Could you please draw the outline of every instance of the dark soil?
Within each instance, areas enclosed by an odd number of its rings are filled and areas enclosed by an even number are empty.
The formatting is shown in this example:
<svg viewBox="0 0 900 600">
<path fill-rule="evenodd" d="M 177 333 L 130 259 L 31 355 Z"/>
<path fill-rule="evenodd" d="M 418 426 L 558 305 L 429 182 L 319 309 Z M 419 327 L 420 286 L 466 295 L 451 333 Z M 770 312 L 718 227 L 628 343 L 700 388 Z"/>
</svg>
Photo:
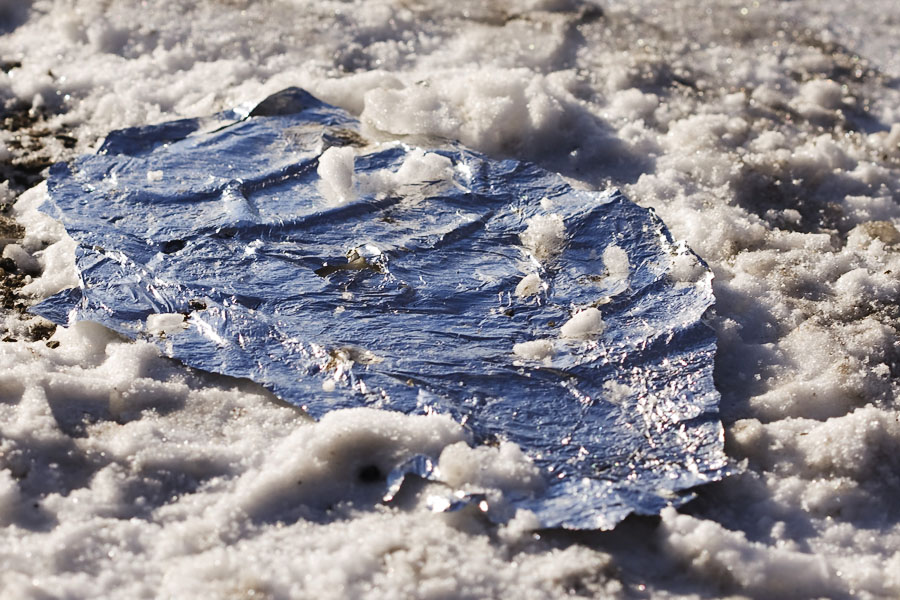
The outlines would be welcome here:
<svg viewBox="0 0 900 600">
<path fill-rule="evenodd" d="M 52 131 L 46 125 L 44 113 L 20 104 L 0 104 L 0 129 L 13 134 L 6 144 L 11 156 L 0 162 L 0 182 L 8 182 L 10 191 L 17 194 L 45 180 L 46 170 L 53 162 L 48 145 L 62 146 L 66 148 L 74 147 L 76 140 L 63 131 Z M 26 282 L 26 274 L 21 272 L 13 261 L 7 258 L 0 258 L 0 342 L 16 341 L 18 336 L 30 341 L 46 340 L 54 333 L 56 325 L 40 319 L 29 319 L 26 312 L 30 302 L 19 292 Z M 11 203 L 0 199 L 0 255 L 6 245 L 20 242 L 24 236 L 24 228 L 15 221 L 11 214 Z M 22 315 L 24 321 L 31 321 L 25 332 L 14 335 L 2 326 L 2 317 L 11 314 Z M 0 67 L 5 71 L 19 65 L 0 61 Z"/>
<path fill-rule="evenodd" d="M 19 291 L 25 283 L 25 274 L 20 272 L 16 267 L 14 262 L 8 259 L 0 259 L 0 316 L 11 313 L 25 316 L 28 306 L 25 298 L 20 295 Z M 23 337 L 28 341 L 48 340 L 56 330 L 56 325 L 44 320 L 38 319 L 31 322 Z M 0 342 L 7 342 L 18 341 L 15 337 L 0 327 Z M 0 216 L 0 228 L 7 226 L 10 219 Z M 49 346 L 53 342 L 48 342 Z"/>
</svg>

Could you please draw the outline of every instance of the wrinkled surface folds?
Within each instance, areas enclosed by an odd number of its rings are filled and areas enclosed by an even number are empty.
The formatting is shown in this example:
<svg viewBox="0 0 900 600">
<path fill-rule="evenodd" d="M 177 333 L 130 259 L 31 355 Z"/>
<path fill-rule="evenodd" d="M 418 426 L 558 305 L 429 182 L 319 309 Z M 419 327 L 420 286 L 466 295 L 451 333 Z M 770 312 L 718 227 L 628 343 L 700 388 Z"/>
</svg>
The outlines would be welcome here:
<svg viewBox="0 0 900 600">
<path fill-rule="evenodd" d="M 688 488 L 720 477 L 725 466 L 717 394 L 711 378 L 716 337 L 701 319 L 713 302 L 710 273 L 685 246 L 674 244 L 659 218 L 618 194 L 574 190 L 561 178 L 525 162 L 493 159 L 451 144 L 432 152 L 452 163 L 452 173 L 441 179 L 407 180 L 393 187 L 358 186 L 357 196 L 340 204 L 323 196 L 317 160 L 331 146 L 357 146 L 354 176 L 370 178 L 399 173 L 416 150 L 400 143 L 367 146 L 353 117 L 294 88 L 267 99 L 246 117 L 237 112 L 111 133 L 99 153 L 52 167 L 46 211 L 61 220 L 78 244 L 77 261 L 83 285 L 46 300 L 35 311 L 57 322 L 94 320 L 130 337 L 147 337 L 190 366 L 256 381 L 317 417 L 337 408 L 366 406 L 412 413 L 445 412 L 464 423 L 479 442 L 512 441 L 522 447 L 547 476 L 544 492 L 510 499 L 511 506 L 534 510 L 545 527 L 610 528 L 632 511 L 648 515 L 689 498 Z M 566 237 L 557 251 L 530 251 L 519 238 L 533 220 L 549 216 L 563 222 Z M 604 330 L 583 340 L 560 337 L 560 327 L 581 309 L 600 308 Z M 553 351 L 541 359 L 516 356 L 513 344 L 548 339 Z M 603 263 L 611 245 L 624 250 L 629 267 L 625 278 Z M 536 295 L 517 296 L 516 284 L 534 272 L 544 284 Z"/>
</svg>

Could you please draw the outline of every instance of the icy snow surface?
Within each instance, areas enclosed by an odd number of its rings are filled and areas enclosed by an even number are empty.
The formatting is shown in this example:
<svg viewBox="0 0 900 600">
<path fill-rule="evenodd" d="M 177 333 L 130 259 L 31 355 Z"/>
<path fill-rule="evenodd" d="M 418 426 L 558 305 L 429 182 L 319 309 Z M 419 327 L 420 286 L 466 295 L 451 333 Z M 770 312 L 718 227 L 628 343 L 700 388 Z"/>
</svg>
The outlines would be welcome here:
<svg viewBox="0 0 900 600">
<path fill-rule="evenodd" d="M 486 525 L 476 509 L 436 515 L 427 510 L 430 482 L 387 508 L 371 495 L 359 453 L 394 458 L 428 447 L 458 482 L 505 490 L 534 485 L 532 465 L 511 445 L 472 449 L 455 424 L 438 415 L 414 417 L 364 410 L 331 413 L 315 425 L 247 382 L 217 378 L 173 364 L 146 343 L 129 343 L 86 324 L 52 330 L 19 309 L 71 283 L 72 242 L 32 211 L 40 189 L 1 214 L 0 245 L 16 244 L 4 261 L 3 324 L 0 364 L 0 588 L 8 597 L 371 597 L 560 597 L 564 595 L 682 597 L 896 597 L 900 592 L 900 403 L 897 398 L 900 243 L 900 99 L 896 53 L 900 30 L 896 2 L 846 8 L 846 3 L 618 0 L 597 4 L 550 0 L 508 2 L 370 2 L 38 0 L 0 3 L 0 100 L 3 104 L 0 203 L 9 204 L 52 163 L 92 150 L 109 131 L 252 105 L 279 89 L 297 85 L 359 116 L 367 138 L 453 139 L 491 156 L 533 160 L 590 188 L 616 187 L 658 212 L 673 233 L 706 259 L 716 276 L 717 385 L 722 395 L 727 451 L 742 473 L 702 489 L 698 501 L 658 519 L 630 519 L 608 534 L 541 532 L 528 512 L 501 526 Z M 686 260 L 676 271 L 686 285 L 702 273 Z M 45 274 L 31 275 L 28 254 Z M 610 399 L 631 393 L 610 385 Z M 521 293 L 542 288 L 531 279 Z"/>
</svg>

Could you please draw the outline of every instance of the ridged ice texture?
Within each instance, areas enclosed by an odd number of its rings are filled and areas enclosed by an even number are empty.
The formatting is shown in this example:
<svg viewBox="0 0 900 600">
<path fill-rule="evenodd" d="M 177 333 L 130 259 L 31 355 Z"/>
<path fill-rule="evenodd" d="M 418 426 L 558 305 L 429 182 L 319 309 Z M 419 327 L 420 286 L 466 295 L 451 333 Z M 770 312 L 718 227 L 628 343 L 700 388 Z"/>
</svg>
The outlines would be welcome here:
<svg viewBox="0 0 900 600">
<path fill-rule="evenodd" d="M 491 515 L 502 520 L 518 507 L 535 511 L 544 527 L 609 529 L 630 513 L 652 514 L 690 498 L 689 488 L 721 477 L 726 467 L 713 377 L 714 333 L 701 319 L 714 302 L 709 271 L 684 245 L 674 244 L 659 217 L 616 193 L 573 190 L 562 178 L 525 162 L 492 159 L 449 143 L 427 154 L 402 144 L 367 145 L 354 118 L 296 88 L 272 96 L 248 114 L 235 112 L 112 133 L 98 153 L 52 167 L 45 211 L 61 220 L 79 245 L 76 254 L 82 285 L 43 302 L 35 311 L 60 323 L 91 319 L 130 337 L 152 338 L 170 355 L 193 367 L 257 381 L 316 417 L 338 408 L 365 406 L 412 413 L 447 412 L 470 429 L 476 443 L 516 442 L 546 475 L 542 492 L 510 498 Z M 333 146 L 355 147 L 356 195 L 341 203 L 323 196 L 317 159 Z M 554 249 L 534 253 L 519 236 L 539 220 L 562 220 L 565 235 Z M 599 307 L 604 327 L 583 338 L 560 336 L 560 329 L 575 313 Z M 453 165 L 445 178 L 419 180 L 401 172 L 412 154 Z M 512 351 L 516 343 L 547 339 L 553 351 L 539 359 L 523 358 Z M 603 265 L 604 250 L 614 245 L 627 254 L 627 278 Z M 535 272 L 543 283 L 536 295 L 517 296 L 516 284 Z M 404 180 L 393 187 L 371 183 Z"/>
</svg>

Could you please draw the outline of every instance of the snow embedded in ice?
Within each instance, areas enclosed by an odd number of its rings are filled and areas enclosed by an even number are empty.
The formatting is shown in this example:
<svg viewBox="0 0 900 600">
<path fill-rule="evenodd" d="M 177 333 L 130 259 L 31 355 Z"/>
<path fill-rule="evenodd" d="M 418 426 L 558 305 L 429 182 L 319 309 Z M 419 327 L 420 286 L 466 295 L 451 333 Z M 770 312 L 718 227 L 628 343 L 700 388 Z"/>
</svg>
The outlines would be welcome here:
<svg viewBox="0 0 900 600">
<path fill-rule="evenodd" d="M 554 348 L 551 340 L 533 340 L 514 344 L 513 349 L 514 354 L 524 359 L 541 360 L 550 356 L 554 353 Z"/>
<path fill-rule="evenodd" d="M 530 273 L 521 279 L 514 290 L 517 297 L 524 298 L 538 294 L 542 288 L 543 283 L 540 277 L 537 273 Z"/>
<path fill-rule="evenodd" d="M 352 147 L 330 147 L 324 151 L 320 157 L 317 172 L 320 178 L 320 191 L 324 197 L 334 204 L 343 204 L 356 197 L 354 167 L 356 152 Z"/>
<path fill-rule="evenodd" d="M 454 488 L 478 491 L 503 490 L 507 492 L 532 494 L 542 491 L 546 485 L 543 475 L 515 443 L 501 442 L 497 448 L 482 446 L 473 449 L 464 443 L 458 442 L 447 446 L 441 452 L 438 466 L 442 480 Z"/>
<path fill-rule="evenodd" d="M 600 310 L 595 307 L 589 307 L 578 311 L 560 327 L 560 333 L 562 337 L 580 340 L 587 340 L 596 338 L 604 331 L 605 327 Z"/>
<path fill-rule="evenodd" d="M 521 241 L 533 254 L 538 260 L 545 260 L 551 258 L 560 252 L 566 239 L 565 230 L 565 225 L 562 218 L 556 214 L 540 215 L 531 218 L 527 221 L 528 225 L 525 231 L 520 234 Z"/>
<path fill-rule="evenodd" d="M 38 0 L 3 4 L 5 34 L 0 40 L 0 101 L 40 120 L 36 128 L 0 131 L 0 145 L 14 160 L 63 159 L 90 150 L 109 130 L 213 113 L 295 85 L 361 115 L 372 135 L 445 136 L 494 154 L 534 159 L 590 186 L 619 185 L 632 198 L 656 209 L 672 231 L 708 261 L 716 276 L 717 381 L 723 393 L 728 450 L 746 471 L 705 491 L 689 515 L 666 511 L 659 527 L 628 523 L 621 532 L 564 543 L 535 539 L 527 513 L 486 534 L 474 517 L 378 508 L 337 520 L 252 523 L 218 532 L 207 508 L 242 468 L 260 460 L 275 435 L 296 429 L 298 417 L 260 394 L 184 371 L 161 359 L 136 360 L 147 345 L 91 342 L 97 335 L 59 329 L 57 350 L 24 339 L 0 344 L 1 516 L 4 520 L 1 586 L 15 598 L 46 591 L 84 596 L 224 596 L 231 594 L 394 597 L 445 593 L 471 596 L 560 597 L 572 590 L 600 596 L 895 597 L 900 591 L 900 517 L 897 512 L 897 371 L 896 274 L 900 272 L 898 159 L 900 134 L 896 1 L 880 0 L 860 11 L 838 2 L 745 3 L 632 0 L 595 5 L 574 2 L 436 3 L 260 1 L 154 3 Z M 74 283 L 60 266 L 75 250 L 33 236 L 17 243 L 60 279 L 35 278 L 25 293 L 43 297 Z M 141 420 L 71 424 L 111 392 L 117 415 L 144 406 Z M 119 518 L 135 496 L 155 491 L 148 520 Z M 41 531 L 30 519 L 52 509 L 56 525 Z M 207 482 L 168 501 L 163 495 L 199 478 Z M 221 450 L 232 472 L 199 460 Z M 124 464 L 97 474 L 110 451 Z M 180 457 L 154 467 L 153 450 Z M 6 328 L 19 334 L 20 318 L 8 316 Z M 22 478 L 24 464 L 45 477 Z M 138 451 L 133 461 L 111 444 Z M 170 434 L 183 445 L 159 442 Z"/>
<path fill-rule="evenodd" d="M 630 270 L 630 263 L 626 252 L 620 247 L 612 243 L 603 250 L 602 257 L 603 263 L 606 268 L 609 277 L 616 280 L 627 280 Z"/>
<path fill-rule="evenodd" d="M 440 184 L 449 185 L 453 178 L 453 167 L 451 161 L 446 157 L 417 148 L 410 152 L 395 173 L 387 169 L 360 175 L 354 172 L 354 164 L 358 153 L 355 148 L 348 146 L 333 146 L 326 149 L 320 157 L 317 172 L 320 178 L 319 185 L 320 191 L 325 198 L 333 204 L 343 204 L 352 200 L 362 194 L 378 197 L 409 192 L 409 187 L 427 184 Z"/>
<path fill-rule="evenodd" d="M 188 328 L 185 315 L 177 313 L 161 313 L 157 314 L 149 315 L 146 320 L 146 329 L 149 333 L 157 335 L 175 334 Z"/>
<path fill-rule="evenodd" d="M 382 197 L 394 194 L 406 196 L 417 196 L 416 192 L 412 188 L 430 184 L 435 186 L 432 192 L 437 192 L 441 187 L 452 184 L 454 171 L 452 163 L 449 158 L 433 152 L 428 152 L 420 148 L 414 148 L 405 158 L 395 173 L 386 168 L 357 176 L 359 192 L 377 197 Z"/>
</svg>

